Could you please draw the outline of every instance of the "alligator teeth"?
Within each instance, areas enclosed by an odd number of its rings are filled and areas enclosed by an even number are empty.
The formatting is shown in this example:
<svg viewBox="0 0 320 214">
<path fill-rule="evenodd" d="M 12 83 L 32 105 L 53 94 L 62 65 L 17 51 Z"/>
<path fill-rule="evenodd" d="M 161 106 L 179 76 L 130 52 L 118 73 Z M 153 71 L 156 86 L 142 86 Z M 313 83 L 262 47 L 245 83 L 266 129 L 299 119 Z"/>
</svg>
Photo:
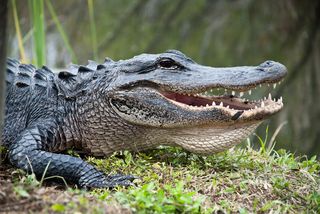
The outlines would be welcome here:
<svg viewBox="0 0 320 214">
<path fill-rule="evenodd" d="M 265 107 L 265 104 L 262 100 L 261 105 L 262 108 Z"/>
<path fill-rule="evenodd" d="M 222 107 L 223 107 L 223 102 L 221 102 L 219 106 Z"/>
<path fill-rule="evenodd" d="M 228 105 L 225 107 L 229 109 L 229 105 Z"/>
<path fill-rule="evenodd" d="M 235 91 L 232 91 L 232 95 L 234 96 L 235 95 Z"/>
<path fill-rule="evenodd" d="M 252 91 L 250 90 L 249 89 L 248 94 L 251 95 Z"/>
<path fill-rule="evenodd" d="M 217 105 L 216 104 L 213 100 L 212 105 L 213 106 Z"/>
<path fill-rule="evenodd" d="M 244 92 L 240 92 L 239 95 L 241 98 L 244 94 Z"/>
<path fill-rule="evenodd" d="M 275 82 L 273 85 L 273 89 L 275 89 L 277 85 Z"/>
<path fill-rule="evenodd" d="M 282 103 L 282 95 L 278 100 L 277 102 L 280 103 Z"/>
<path fill-rule="evenodd" d="M 255 106 L 255 110 L 256 109 L 259 107 Z"/>
<path fill-rule="evenodd" d="M 206 107 L 209 107 L 209 104 L 206 104 Z"/>
<path fill-rule="evenodd" d="M 268 99 L 271 100 L 272 100 L 272 97 L 270 92 L 268 95 Z"/>
</svg>

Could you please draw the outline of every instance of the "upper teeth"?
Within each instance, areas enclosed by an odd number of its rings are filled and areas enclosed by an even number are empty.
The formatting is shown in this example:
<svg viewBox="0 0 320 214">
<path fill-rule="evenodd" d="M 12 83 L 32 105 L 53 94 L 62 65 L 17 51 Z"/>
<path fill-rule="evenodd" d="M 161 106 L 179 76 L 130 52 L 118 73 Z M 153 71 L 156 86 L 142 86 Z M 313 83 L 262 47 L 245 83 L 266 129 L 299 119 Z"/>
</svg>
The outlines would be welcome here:
<svg viewBox="0 0 320 214">
<path fill-rule="evenodd" d="M 278 100 L 272 97 L 271 93 L 269 93 L 267 97 L 265 97 L 259 101 L 254 101 L 254 99 L 251 103 L 251 105 L 254 103 L 260 102 L 260 105 L 254 105 L 251 110 L 257 109 L 260 108 L 268 108 L 269 105 L 268 101 L 272 101 L 277 103 L 281 105 L 283 100 L 281 96 Z M 225 93 L 224 95 L 233 94 L 231 95 L 236 97 L 237 93 L 240 98 L 244 96 L 245 92 L 243 91 L 239 91 L 231 90 L 224 88 Z M 210 89 L 201 94 L 195 94 L 200 97 L 204 95 L 207 96 L 212 96 L 213 93 L 217 93 L 220 89 L 223 91 L 223 88 L 213 88 L 211 89 Z M 206 107 L 215 106 L 224 107 L 224 103 L 223 102 L 219 102 L 217 103 L 214 101 L 212 101 L 212 105 L 208 104 L 202 107 Z M 275 89 L 279 83 L 271 83 L 266 85 L 271 86 Z M 252 90 L 251 89 L 246 92 L 250 95 L 252 94 Z M 226 102 L 225 104 L 226 106 L 225 107 L 229 109 L 231 109 L 233 108 L 228 106 Z M 217 97 L 218 95 L 218 94 L 222 95 L 221 91 L 220 93 L 216 94 Z M 242 98 L 243 103 L 246 99 Z M 262 87 L 262 84 L 259 84 L 260 87 Z M 192 96 L 193 95 L 187 94 L 188 96 Z"/>
</svg>

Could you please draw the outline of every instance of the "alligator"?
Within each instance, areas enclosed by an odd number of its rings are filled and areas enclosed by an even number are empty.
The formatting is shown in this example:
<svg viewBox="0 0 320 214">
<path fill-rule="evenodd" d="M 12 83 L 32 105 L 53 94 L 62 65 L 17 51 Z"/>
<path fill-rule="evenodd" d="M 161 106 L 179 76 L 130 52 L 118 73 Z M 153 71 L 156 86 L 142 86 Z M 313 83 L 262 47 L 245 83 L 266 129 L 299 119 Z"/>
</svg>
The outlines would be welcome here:
<svg viewBox="0 0 320 214">
<path fill-rule="evenodd" d="M 8 150 L 8 159 L 12 165 L 39 176 L 60 176 L 82 188 L 108 188 L 131 185 L 136 176 L 123 174 L 107 175 L 80 158 L 69 155 L 65 151 L 74 149 L 95 157 L 105 157 L 117 151 L 127 150 L 136 152 L 154 148 L 160 145 L 171 146 L 179 146 L 191 152 L 206 155 L 226 150 L 248 137 L 263 120 L 280 111 L 283 106 L 282 97 L 274 100 L 271 95 L 261 100 L 246 98 L 257 86 L 266 85 L 275 86 L 281 82 L 287 73 L 286 67 L 278 62 L 266 61 L 257 66 L 219 67 L 212 67 L 201 65 L 177 50 L 170 50 L 160 54 L 142 54 L 126 60 L 114 61 L 108 58 L 102 63 L 91 61 L 86 65 L 71 65 L 57 73 L 45 66 L 38 68 L 30 64 L 23 64 L 14 59 L 7 59 L 7 88 L 4 127 L 2 137 L 4 145 Z"/>
</svg>

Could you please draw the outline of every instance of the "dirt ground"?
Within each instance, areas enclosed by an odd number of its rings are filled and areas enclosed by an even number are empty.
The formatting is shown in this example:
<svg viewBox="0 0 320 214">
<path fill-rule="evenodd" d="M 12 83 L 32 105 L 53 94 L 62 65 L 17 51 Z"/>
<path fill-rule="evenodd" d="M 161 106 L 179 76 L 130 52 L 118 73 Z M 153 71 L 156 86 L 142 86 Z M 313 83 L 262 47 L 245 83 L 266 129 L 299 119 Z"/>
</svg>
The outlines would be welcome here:
<svg viewBox="0 0 320 214">
<path fill-rule="evenodd" d="M 17 212 L 25 212 L 26 210 L 33 211 L 39 211 L 41 208 L 44 202 L 40 197 L 35 194 L 28 194 L 28 196 L 24 197 L 17 195 L 17 193 L 13 190 L 15 190 L 13 180 L 13 178 L 18 175 L 14 175 L 15 173 L 14 169 L 8 164 L 1 163 L 0 167 L 0 212 L 16 213 Z"/>
<path fill-rule="evenodd" d="M 17 170 L 7 163 L 1 163 L 0 168 L 0 213 L 57 213 L 52 210 L 52 205 L 57 204 L 73 204 L 75 210 L 76 210 L 80 213 L 89 213 L 98 210 L 102 213 L 107 213 L 111 214 L 116 213 L 131 213 L 131 211 L 118 205 L 111 205 L 104 202 L 91 195 L 90 192 L 85 192 L 78 193 L 75 191 L 68 191 L 64 185 L 60 185 L 55 182 L 46 182 L 41 186 L 33 180 L 34 181 L 29 181 L 27 176 L 20 170 Z M 89 206 L 81 204 L 81 197 L 85 197 L 92 206 Z"/>
</svg>

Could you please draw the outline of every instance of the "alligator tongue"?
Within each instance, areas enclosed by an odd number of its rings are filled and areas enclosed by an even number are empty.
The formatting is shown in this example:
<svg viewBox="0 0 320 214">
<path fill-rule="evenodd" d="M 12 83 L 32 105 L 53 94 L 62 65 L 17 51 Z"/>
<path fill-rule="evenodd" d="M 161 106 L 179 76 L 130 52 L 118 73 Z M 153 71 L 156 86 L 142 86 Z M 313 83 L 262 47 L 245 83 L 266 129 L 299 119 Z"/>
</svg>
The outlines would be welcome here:
<svg viewBox="0 0 320 214">
<path fill-rule="evenodd" d="M 161 93 L 167 98 L 181 103 L 183 103 L 187 105 L 197 106 L 199 107 L 208 105 L 212 105 L 212 100 L 206 99 L 206 98 L 191 96 L 193 95 L 188 96 L 190 95 L 176 94 L 178 93 L 163 92 L 165 93 Z"/>
</svg>

